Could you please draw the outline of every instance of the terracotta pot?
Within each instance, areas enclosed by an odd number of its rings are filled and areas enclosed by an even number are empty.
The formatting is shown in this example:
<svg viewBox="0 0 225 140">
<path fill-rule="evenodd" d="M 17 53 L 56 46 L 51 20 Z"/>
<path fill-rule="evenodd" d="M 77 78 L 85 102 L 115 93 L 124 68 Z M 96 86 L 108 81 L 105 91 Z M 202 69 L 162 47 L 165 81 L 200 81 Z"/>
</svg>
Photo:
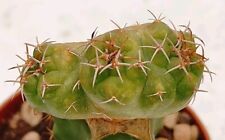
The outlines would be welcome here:
<svg viewBox="0 0 225 140">
<path fill-rule="evenodd" d="M 12 117 L 13 114 L 19 110 L 22 103 L 23 102 L 21 97 L 20 94 L 21 93 L 16 93 L 16 94 L 1 105 L 0 106 L 0 125 L 1 125 L 3 121 L 7 121 L 8 119 Z M 200 140 L 210 140 L 210 138 L 208 132 L 207 133 L 206 129 L 198 117 L 193 110 L 189 107 L 188 107 L 183 110 L 183 111 L 187 112 L 193 119 L 195 124 L 198 126 L 200 134 Z"/>
</svg>

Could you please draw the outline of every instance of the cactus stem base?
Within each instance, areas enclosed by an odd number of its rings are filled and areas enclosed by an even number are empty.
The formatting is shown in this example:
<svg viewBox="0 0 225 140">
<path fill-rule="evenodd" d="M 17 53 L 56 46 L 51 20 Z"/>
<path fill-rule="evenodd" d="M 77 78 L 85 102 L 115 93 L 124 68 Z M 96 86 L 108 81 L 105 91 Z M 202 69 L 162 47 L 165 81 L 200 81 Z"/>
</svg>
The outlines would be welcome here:
<svg viewBox="0 0 225 140">
<path fill-rule="evenodd" d="M 130 135 L 140 140 L 153 140 L 152 137 L 153 137 L 151 133 L 151 127 L 150 123 L 151 123 L 150 119 L 132 119 L 128 120 L 118 119 L 113 119 L 111 120 L 103 118 L 92 118 L 86 120 L 88 124 L 91 131 L 91 136 L 92 140 L 100 140 L 105 137 L 109 135 L 114 135 L 118 133 L 125 133 Z"/>
</svg>

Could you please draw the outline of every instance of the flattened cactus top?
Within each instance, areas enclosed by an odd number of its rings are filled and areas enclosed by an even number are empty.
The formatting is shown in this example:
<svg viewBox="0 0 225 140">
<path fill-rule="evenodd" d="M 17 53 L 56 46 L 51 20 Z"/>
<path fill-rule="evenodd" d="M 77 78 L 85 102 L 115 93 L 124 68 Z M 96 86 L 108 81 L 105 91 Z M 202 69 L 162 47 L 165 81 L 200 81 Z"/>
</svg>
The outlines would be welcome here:
<svg viewBox="0 0 225 140">
<path fill-rule="evenodd" d="M 132 26 L 118 29 L 96 36 L 94 31 L 91 39 L 86 42 L 62 43 L 56 43 L 45 41 L 35 46 L 33 56 L 28 55 L 25 64 L 21 73 L 21 83 L 22 91 L 27 99 L 35 108 L 60 118 L 75 119 L 95 118 L 99 117 L 120 118 L 146 118 L 161 117 L 167 114 L 175 112 L 185 107 L 195 94 L 198 89 L 202 76 L 205 64 L 205 57 L 195 52 L 200 45 L 195 42 L 196 35 L 193 35 L 189 27 L 185 27 L 185 31 L 179 31 L 173 30 L 159 19 L 151 23 L 139 24 Z M 27 46 L 34 46 L 27 43 Z"/>
</svg>

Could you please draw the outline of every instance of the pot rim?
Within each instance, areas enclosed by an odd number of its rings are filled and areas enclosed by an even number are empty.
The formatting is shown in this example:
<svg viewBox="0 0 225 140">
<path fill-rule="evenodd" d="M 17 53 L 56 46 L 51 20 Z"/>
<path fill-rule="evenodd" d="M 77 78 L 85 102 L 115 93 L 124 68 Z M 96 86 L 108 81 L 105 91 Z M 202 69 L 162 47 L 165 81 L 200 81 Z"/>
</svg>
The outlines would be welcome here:
<svg viewBox="0 0 225 140">
<path fill-rule="evenodd" d="M 206 140 L 211 140 L 211 139 L 208 132 L 206 128 L 198 116 L 194 111 L 195 110 L 191 109 L 191 107 L 187 107 L 183 109 L 185 111 L 193 118 L 194 122 L 198 127 L 200 132 L 203 136 L 203 139 Z"/>
</svg>

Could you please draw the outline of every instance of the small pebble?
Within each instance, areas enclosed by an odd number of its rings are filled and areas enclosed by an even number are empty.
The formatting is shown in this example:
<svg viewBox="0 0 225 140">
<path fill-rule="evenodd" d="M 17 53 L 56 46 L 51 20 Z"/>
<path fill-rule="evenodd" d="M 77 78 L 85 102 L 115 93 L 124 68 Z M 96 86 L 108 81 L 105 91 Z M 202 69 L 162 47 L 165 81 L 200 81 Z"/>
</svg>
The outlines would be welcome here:
<svg viewBox="0 0 225 140">
<path fill-rule="evenodd" d="M 191 126 L 187 124 L 177 124 L 174 128 L 173 137 L 174 135 L 174 140 L 191 140 Z"/>
<path fill-rule="evenodd" d="M 164 126 L 170 129 L 173 129 L 177 122 L 178 117 L 178 113 L 174 113 L 174 114 L 169 115 L 164 118 L 163 121 Z"/>
<path fill-rule="evenodd" d="M 162 137 L 158 137 L 160 138 L 156 138 L 156 140 L 167 140 L 169 139 Z"/>
<path fill-rule="evenodd" d="M 36 132 L 35 131 L 31 131 L 27 133 L 22 137 L 22 139 L 20 140 L 41 140 L 41 139 L 40 135 Z"/>
<path fill-rule="evenodd" d="M 197 126 L 196 125 L 192 125 L 191 128 L 191 140 L 197 140 L 199 135 L 199 131 Z"/>
<path fill-rule="evenodd" d="M 21 118 L 20 114 L 18 113 L 17 113 L 14 115 L 13 116 L 9 121 L 9 124 L 10 128 L 14 128 L 13 129 L 17 128 L 17 124 L 18 122 Z"/>
<path fill-rule="evenodd" d="M 22 119 L 26 122 L 31 126 L 33 127 L 39 124 L 42 118 L 42 113 L 36 112 L 34 113 L 33 109 L 30 107 L 28 103 L 24 102 L 22 105 L 21 110 L 21 115 Z"/>
</svg>

